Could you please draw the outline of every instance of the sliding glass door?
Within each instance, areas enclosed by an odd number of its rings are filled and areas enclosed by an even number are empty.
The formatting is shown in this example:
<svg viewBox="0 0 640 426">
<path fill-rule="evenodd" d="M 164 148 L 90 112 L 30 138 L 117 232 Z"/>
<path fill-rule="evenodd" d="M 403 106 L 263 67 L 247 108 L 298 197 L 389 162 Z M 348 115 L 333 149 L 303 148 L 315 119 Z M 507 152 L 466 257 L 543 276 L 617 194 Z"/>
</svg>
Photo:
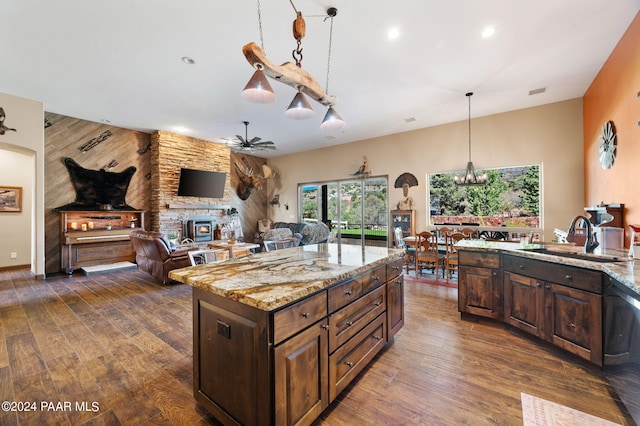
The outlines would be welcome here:
<svg viewBox="0 0 640 426">
<path fill-rule="evenodd" d="M 388 183 L 386 177 L 377 177 L 373 178 L 354 179 L 314 184 L 304 184 L 299 186 L 299 210 L 302 214 L 301 222 L 315 223 L 319 220 L 329 225 L 339 242 L 346 244 L 350 244 L 374 246 L 387 246 L 389 237 L 388 224 L 388 208 L 387 189 Z"/>
</svg>

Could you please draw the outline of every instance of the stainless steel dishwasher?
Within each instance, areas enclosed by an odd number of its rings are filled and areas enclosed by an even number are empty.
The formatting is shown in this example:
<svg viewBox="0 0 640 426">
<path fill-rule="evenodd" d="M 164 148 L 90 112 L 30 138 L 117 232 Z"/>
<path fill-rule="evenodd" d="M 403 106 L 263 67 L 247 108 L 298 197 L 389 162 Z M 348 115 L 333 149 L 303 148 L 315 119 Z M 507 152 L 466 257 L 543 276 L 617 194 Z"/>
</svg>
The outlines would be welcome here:
<svg viewBox="0 0 640 426">
<path fill-rule="evenodd" d="M 640 295 L 614 279 L 610 278 L 605 290 L 604 317 L 604 373 L 609 383 L 615 390 L 636 423 L 640 423 Z"/>
</svg>

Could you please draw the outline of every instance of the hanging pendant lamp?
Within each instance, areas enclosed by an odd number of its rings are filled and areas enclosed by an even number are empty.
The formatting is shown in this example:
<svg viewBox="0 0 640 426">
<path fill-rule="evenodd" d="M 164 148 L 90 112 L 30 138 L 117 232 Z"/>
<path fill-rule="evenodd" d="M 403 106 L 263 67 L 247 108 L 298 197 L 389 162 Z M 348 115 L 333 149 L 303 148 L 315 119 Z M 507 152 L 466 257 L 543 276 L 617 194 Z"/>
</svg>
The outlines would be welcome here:
<svg viewBox="0 0 640 426">
<path fill-rule="evenodd" d="M 345 126 L 345 122 L 335 109 L 331 105 L 327 111 L 323 120 L 320 126 L 321 129 L 327 131 L 336 131 L 341 129 Z"/>
<path fill-rule="evenodd" d="M 486 184 L 488 179 L 486 173 L 482 175 L 478 175 L 472 162 L 471 157 L 471 114 L 470 99 L 474 92 L 469 92 L 465 94 L 469 100 L 469 119 L 468 117 L 469 139 L 468 145 L 469 153 L 469 160 L 467 164 L 466 170 L 462 176 L 454 175 L 454 183 L 458 186 L 481 186 Z"/>
<path fill-rule="evenodd" d="M 242 98 L 248 101 L 256 103 L 270 103 L 275 100 L 276 96 L 264 73 L 261 65 L 256 64 L 256 70 L 247 84 L 241 93 Z"/>
<path fill-rule="evenodd" d="M 315 113 L 303 93 L 302 93 L 298 87 L 298 91 L 289 106 L 285 112 L 285 114 L 288 118 L 297 119 L 306 119 L 314 115 Z"/>
</svg>

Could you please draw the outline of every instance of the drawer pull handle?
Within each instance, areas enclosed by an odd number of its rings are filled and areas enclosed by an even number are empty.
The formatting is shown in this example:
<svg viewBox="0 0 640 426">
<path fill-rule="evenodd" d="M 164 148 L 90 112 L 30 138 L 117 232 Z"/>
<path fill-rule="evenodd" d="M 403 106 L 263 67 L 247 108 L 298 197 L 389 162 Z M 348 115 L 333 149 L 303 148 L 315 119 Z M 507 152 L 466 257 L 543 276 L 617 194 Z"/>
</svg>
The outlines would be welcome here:
<svg viewBox="0 0 640 426">
<path fill-rule="evenodd" d="M 326 330 L 327 330 L 329 329 L 329 325 L 327 324 L 322 324 L 322 325 L 321 327 Z"/>
<path fill-rule="evenodd" d="M 311 315 L 307 312 L 303 312 L 302 311 L 301 316 L 305 318 L 309 318 L 309 315 Z"/>
<path fill-rule="evenodd" d="M 377 307 L 381 306 L 382 303 L 380 302 L 374 302 L 374 306 Z"/>
<path fill-rule="evenodd" d="M 574 329 L 576 328 L 575 324 L 571 323 L 569 325 L 570 328 Z"/>
<path fill-rule="evenodd" d="M 573 279 L 572 275 L 567 274 L 565 277 L 566 280 L 571 280 Z"/>
<path fill-rule="evenodd" d="M 346 365 L 351 368 L 355 365 L 354 364 L 353 362 L 345 362 Z"/>
<path fill-rule="evenodd" d="M 497 276 L 498 275 L 496 271 L 492 271 L 492 275 L 495 276 Z"/>
<path fill-rule="evenodd" d="M 352 295 L 352 290 L 345 290 L 344 293 L 345 295 L 350 296 Z"/>
<path fill-rule="evenodd" d="M 371 336 L 376 340 L 381 340 L 382 338 L 382 336 L 374 335 L 375 336 Z"/>
<path fill-rule="evenodd" d="M 374 275 L 373 280 L 378 282 L 380 281 L 380 277 L 376 276 L 375 277 Z"/>
<path fill-rule="evenodd" d="M 525 270 L 525 266 L 521 264 L 519 265 L 519 269 L 523 270 L 524 268 Z"/>
<path fill-rule="evenodd" d="M 397 266 L 393 266 L 392 269 L 396 270 L 400 270 L 401 268 Z"/>
<path fill-rule="evenodd" d="M 353 324 L 353 322 L 351 321 L 347 321 L 346 324 L 348 327 L 352 326 Z"/>
</svg>

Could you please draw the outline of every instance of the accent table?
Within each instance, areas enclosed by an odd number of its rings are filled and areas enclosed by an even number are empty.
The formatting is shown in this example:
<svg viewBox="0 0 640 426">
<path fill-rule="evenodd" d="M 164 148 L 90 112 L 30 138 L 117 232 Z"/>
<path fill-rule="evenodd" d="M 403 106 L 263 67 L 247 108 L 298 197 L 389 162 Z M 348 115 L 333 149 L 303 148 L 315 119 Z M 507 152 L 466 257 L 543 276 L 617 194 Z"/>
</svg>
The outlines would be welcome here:
<svg viewBox="0 0 640 426">
<path fill-rule="evenodd" d="M 253 253 L 253 250 L 261 246 L 255 243 L 241 242 L 229 243 L 228 241 L 220 240 L 215 240 L 208 243 L 208 248 L 221 248 L 229 250 L 229 254 L 230 258 L 241 257 L 249 254 L 249 252 Z"/>
</svg>

